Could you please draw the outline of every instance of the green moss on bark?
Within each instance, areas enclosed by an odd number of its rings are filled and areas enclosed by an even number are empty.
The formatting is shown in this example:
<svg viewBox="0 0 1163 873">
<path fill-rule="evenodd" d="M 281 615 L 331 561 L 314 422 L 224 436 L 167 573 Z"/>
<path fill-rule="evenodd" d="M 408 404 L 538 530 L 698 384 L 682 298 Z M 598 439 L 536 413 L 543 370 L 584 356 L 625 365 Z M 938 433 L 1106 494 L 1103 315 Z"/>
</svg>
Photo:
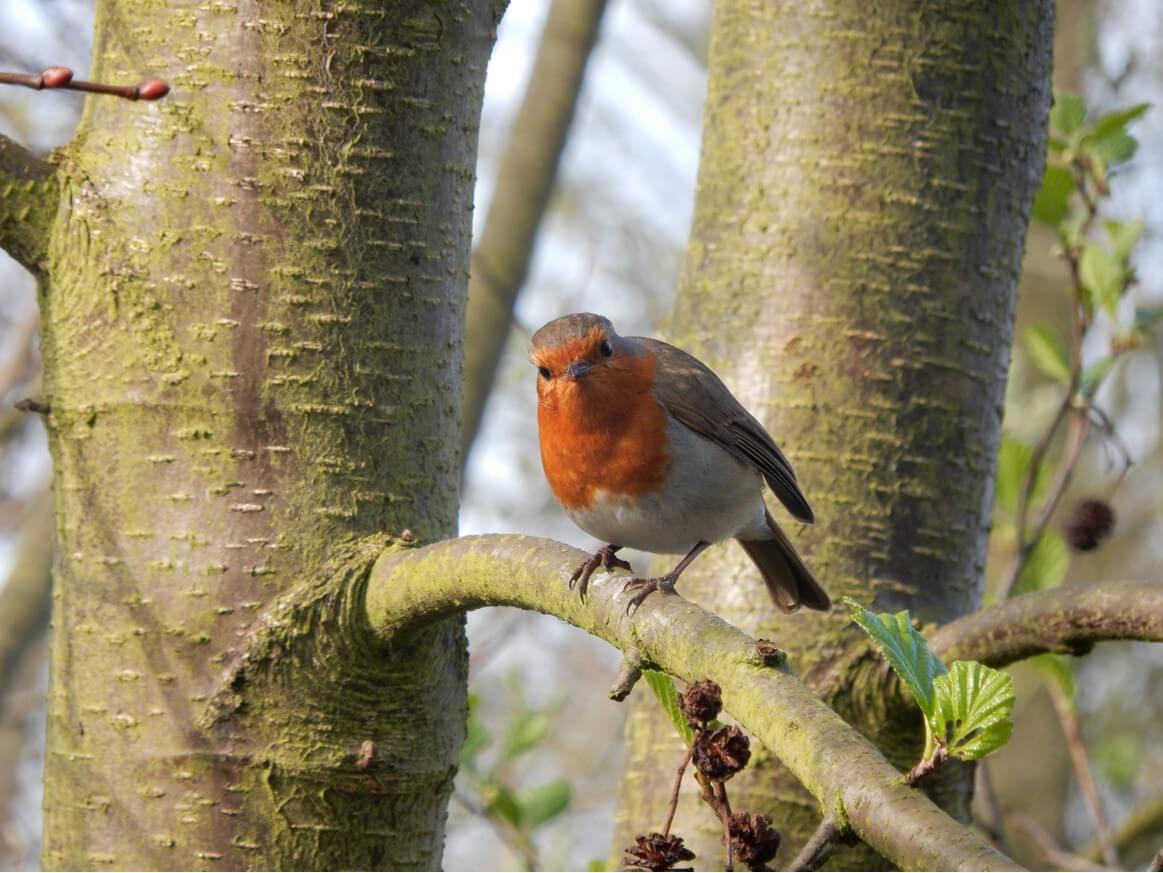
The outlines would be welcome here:
<svg viewBox="0 0 1163 873">
<path fill-rule="evenodd" d="M 477 120 L 498 5 L 454 2 L 269 4 L 112 2 L 99 3 L 93 76 L 108 79 L 159 75 L 175 90 L 154 106 L 93 99 L 60 168 L 65 195 L 50 238 L 51 282 L 41 296 L 60 549 L 49 726 L 44 864 L 48 867 L 203 868 L 430 868 L 440 860 L 445 808 L 463 728 L 466 662 L 462 621 L 453 618 L 391 658 L 332 639 L 327 588 L 342 589 L 361 564 L 349 545 L 377 532 L 410 530 L 427 541 L 456 533 L 460 364 Z M 370 740 L 382 765 L 357 769 L 353 763 Z M 311 608 L 287 611 L 287 601 L 310 593 Z"/>
<path fill-rule="evenodd" d="M 1030 201 L 1041 172 L 1049 88 L 1052 4 L 892 3 L 786 3 L 763 6 L 731 0 L 716 5 L 698 195 L 684 277 L 668 336 L 709 362 L 773 433 L 792 461 L 819 520 L 812 529 L 789 523 L 789 533 L 834 598 L 850 595 L 881 610 L 907 608 L 927 621 L 946 621 L 980 605 L 984 551 L 1017 278 Z M 711 551 L 684 576 L 683 590 L 740 627 L 773 639 L 789 652 L 794 669 L 903 768 L 920 753 L 919 720 L 901 708 L 897 689 L 866 664 L 864 644 L 841 613 L 775 618 L 743 553 L 732 546 Z M 664 721 L 637 709 L 631 718 L 616 845 L 663 820 L 673 732 Z M 792 779 L 759 770 L 732 782 L 733 804 L 772 813 L 791 851 L 810 833 L 817 805 Z M 720 836 L 715 821 L 692 801 L 680 809 L 677 826 L 701 857 L 714 857 Z M 844 853 L 834 863 L 851 868 L 881 862 L 865 854 Z M 964 784 L 950 790 L 951 808 L 964 814 Z"/>
</svg>

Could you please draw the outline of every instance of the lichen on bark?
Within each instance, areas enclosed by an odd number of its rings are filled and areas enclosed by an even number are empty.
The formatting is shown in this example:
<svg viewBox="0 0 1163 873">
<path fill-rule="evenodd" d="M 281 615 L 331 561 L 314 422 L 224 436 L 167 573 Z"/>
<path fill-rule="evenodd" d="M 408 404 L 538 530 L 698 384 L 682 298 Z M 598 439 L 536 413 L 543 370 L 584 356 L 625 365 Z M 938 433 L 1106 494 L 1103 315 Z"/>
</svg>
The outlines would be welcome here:
<svg viewBox="0 0 1163 873">
<path fill-rule="evenodd" d="M 286 602 L 329 582 L 338 592 L 361 562 L 345 550 L 369 535 L 406 529 L 426 541 L 456 533 L 460 363 L 475 151 L 484 72 L 501 4 L 456 2 L 158 3 L 99 2 L 93 78 L 161 76 L 174 87 L 167 100 L 151 105 L 90 99 L 76 139 L 60 157 L 61 199 L 49 242 L 49 277 L 41 296 L 59 544 L 46 789 L 46 868 L 430 868 L 440 860 L 445 808 L 464 727 L 466 659 L 462 620 L 452 618 L 389 659 L 355 646 L 341 661 L 330 637 L 326 595 L 309 600 L 318 608 L 287 612 Z M 353 766 L 370 739 L 385 766 Z"/>
</svg>

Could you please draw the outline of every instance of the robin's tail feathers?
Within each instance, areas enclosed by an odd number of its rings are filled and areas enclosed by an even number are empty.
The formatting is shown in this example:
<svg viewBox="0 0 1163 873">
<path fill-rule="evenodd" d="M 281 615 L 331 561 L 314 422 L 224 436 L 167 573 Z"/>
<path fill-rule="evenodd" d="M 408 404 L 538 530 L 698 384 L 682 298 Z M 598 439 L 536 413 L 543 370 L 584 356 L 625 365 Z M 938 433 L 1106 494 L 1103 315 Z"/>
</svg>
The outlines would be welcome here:
<svg viewBox="0 0 1163 873">
<path fill-rule="evenodd" d="M 802 607 L 826 612 L 831 606 L 830 598 L 799 556 L 791 542 L 768 514 L 766 520 L 774 538 L 766 540 L 739 540 L 740 544 L 759 569 L 774 603 L 781 611 L 791 613 Z"/>
</svg>

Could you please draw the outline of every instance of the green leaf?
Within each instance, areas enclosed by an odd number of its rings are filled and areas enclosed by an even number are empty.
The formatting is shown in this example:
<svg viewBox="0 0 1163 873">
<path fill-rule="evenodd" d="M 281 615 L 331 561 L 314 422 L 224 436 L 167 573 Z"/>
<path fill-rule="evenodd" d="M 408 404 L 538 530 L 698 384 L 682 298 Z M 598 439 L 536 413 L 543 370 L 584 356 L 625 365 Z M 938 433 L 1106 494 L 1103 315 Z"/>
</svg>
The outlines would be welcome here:
<svg viewBox="0 0 1163 873">
<path fill-rule="evenodd" d="M 1093 301 L 1107 310 L 1112 316 L 1116 314 L 1119 299 L 1125 286 L 1126 274 L 1122 266 L 1101 246 L 1094 244 L 1086 244 L 1082 254 L 1079 266 L 1081 280 L 1091 292 Z"/>
<path fill-rule="evenodd" d="M 1032 446 L 1014 438 L 1003 436 L 1000 444 L 995 491 L 995 502 L 1009 512 L 1016 512 L 1017 505 L 1033 453 Z"/>
<path fill-rule="evenodd" d="M 1055 91 L 1049 118 L 1051 127 L 1068 136 L 1073 134 L 1081 128 L 1086 118 L 1086 110 L 1081 97 L 1073 93 L 1064 91 Z"/>
<path fill-rule="evenodd" d="M 1163 318 L 1163 306 L 1143 306 L 1136 307 L 1134 319 L 1134 326 L 1136 330 L 1145 331 L 1149 330 Z"/>
<path fill-rule="evenodd" d="M 1055 228 L 1063 221 L 1067 214 L 1071 197 L 1076 187 L 1074 176 L 1068 168 L 1050 163 L 1046 168 L 1041 185 L 1034 198 L 1032 209 L 1033 218 L 1042 223 Z"/>
<path fill-rule="evenodd" d="M 529 828 L 535 828 L 559 816 L 569 807 L 572 796 L 572 788 L 568 781 L 562 779 L 553 781 L 516 793 L 515 799 L 520 811 L 520 823 Z"/>
<path fill-rule="evenodd" d="M 586 870 L 590 873 L 604 873 L 608 868 L 605 859 L 592 859 L 587 862 Z"/>
<path fill-rule="evenodd" d="M 1069 548 L 1059 532 L 1048 528 L 1042 535 L 1031 551 L 1022 569 L 1018 587 L 1024 592 L 1049 589 L 1060 585 L 1065 579 L 1069 565 L 1070 557 Z"/>
<path fill-rule="evenodd" d="M 1115 132 L 1125 130 L 1128 125 L 1143 115 L 1151 108 L 1151 103 L 1142 103 L 1107 113 L 1095 123 L 1092 129 L 1092 135 L 1099 139 Z"/>
<path fill-rule="evenodd" d="M 1093 138 L 1086 144 L 1086 150 L 1102 159 L 1106 165 L 1110 166 L 1130 160 L 1138 149 L 1138 142 L 1134 137 L 1122 130 L 1118 130 L 1099 138 Z"/>
<path fill-rule="evenodd" d="M 1070 700 L 1074 698 L 1076 690 L 1075 676 L 1070 661 L 1065 657 L 1055 653 L 1045 653 L 1029 659 L 1030 663 L 1040 672 L 1052 681 L 1058 684 Z"/>
<path fill-rule="evenodd" d="M 1062 341 L 1053 329 L 1044 325 L 1035 325 L 1026 330 L 1026 344 L 1031 359 L 1044 374 L 1059 381 L 1066 382 L 1070 381 L 1070 367 Z"/>
<path fill-rule="evenodd" d="M 659 671 L 649 670 L 643 670 L 643 677 L 660 702 L 664 710 L 688 747 L 693 743 L 694 735 L 693 730 L 686 720 L 679 705 L 678 694 L 672 678 L 667 674 Z"/>
<path fill-rule="evenodd" d="M 1012 676 L 974 661 L 954 661 L 947 672 L 934 680 L 936 711 L 933 727 L 934 734 L 943 740 L 951 755 L 962 760 L 977 760 L 1006 744 L 1014 728 L 1010 719 L 1015 701 Z"/>
<path fill-rule="evenodd" d="M 1099 119 L 1085 138 L 1084 146 L 1090 151 L 1100 156 L 1107 164 L 1111 165 L 1129 160 L 1135 153 L 1138 143 L 1126 130 L 1127 126 L 1146 112 L 1150 105 L 1144 103 L 1111 112 Z"/>
<path fill-rule="evenodd" d="M 852 620 L 870 635 L 891 666 L 909 688 L 927 720 L 931 720 L 934 714 L 934 677 L 943 674 L 946 668 L 938 658 L 930 651 L 924 638 L 913 626 L 906 610 L 895 614 L 870 612 L 850 597 L 843 600 L 852 613 Z"/>
<path fill-rule="evenodd" d="M 543 712 L 528 711 L 516 715 L 508 725 L 501 755 L 501 763 L 509 762 L 538 746 L 548 733 L 552 726 L 552 719 Z"/>
<path fill-rule="evenodd" d="M 1104 222 L 1104 226 L 1111 241 L 1111 255 L 1120 262 L 1126 262 L 1131 252 L 1141 236 L 1144 229 L 1144 222 L 1140 218 L 1126 222 L 1110 220 Z"/>
<path fill-rule="evenodd" d="M 480 795 L 486 809 L 489 814 L 507 822 L 514 827 L 520 828 L 522 819 L 522 810 L 513 792 L 500 783 L 491 782 L 481 786 Z"/>
<path fill-rule="evenodd" d="M 1081 394 L 1087 397 L 1092 397 L 1096 392 L 1114 365 L 1114 357 L 1105 357 L 1086 368 L 1082 371 L 1079 389 Z"/>
</svg>

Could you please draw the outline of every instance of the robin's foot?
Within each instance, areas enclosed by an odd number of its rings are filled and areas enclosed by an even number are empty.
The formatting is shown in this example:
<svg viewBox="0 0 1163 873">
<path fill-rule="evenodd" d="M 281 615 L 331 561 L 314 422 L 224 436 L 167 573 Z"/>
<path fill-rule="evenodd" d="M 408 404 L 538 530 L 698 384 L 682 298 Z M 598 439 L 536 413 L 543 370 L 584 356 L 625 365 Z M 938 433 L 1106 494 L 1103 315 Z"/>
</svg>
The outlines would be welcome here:
<svg viewBox="0 0 1163 873">
<path fill-rule="evenodd" d="M 588 558 L 574 571 L 569 580 L 569 586 L 571 590 L 577 585 L 580 597 L 584 600 L 586 596 L 589 580 L 592 574 L 599 566 L 608 571 L 613 567 L 632 570 L 631 565 L 626 561 L 617 557 L 616 553 L 622 546 L 611 544 L 601 548 L 593 555 Z"/>
<path fill-rule="evenodd" d="M 664 576 L 646 579 L 640 578 L 634 578 L 628 581 L 622 591 L 636 591 L 627 607 L 627 614 L 634 612 L 653 591 L 664 591 L 670 593 L 676 593 L 675 585 L 682 572 L 710 545 L 706 541 L 700 541 L 694 545 L 674 569 Z"/>
<path fill-rule="evenodd" d="M 653 591 L 662 591 L 673 594 L 677 593 L 675 585 L 679 574 L 673 571 L 665 576 L 653 578 L 632 578 L 624 585 L 623 592 L 636 591 L 627 606 L 626 611 L 628 615 L 634 612 Z"/>
</svg>

